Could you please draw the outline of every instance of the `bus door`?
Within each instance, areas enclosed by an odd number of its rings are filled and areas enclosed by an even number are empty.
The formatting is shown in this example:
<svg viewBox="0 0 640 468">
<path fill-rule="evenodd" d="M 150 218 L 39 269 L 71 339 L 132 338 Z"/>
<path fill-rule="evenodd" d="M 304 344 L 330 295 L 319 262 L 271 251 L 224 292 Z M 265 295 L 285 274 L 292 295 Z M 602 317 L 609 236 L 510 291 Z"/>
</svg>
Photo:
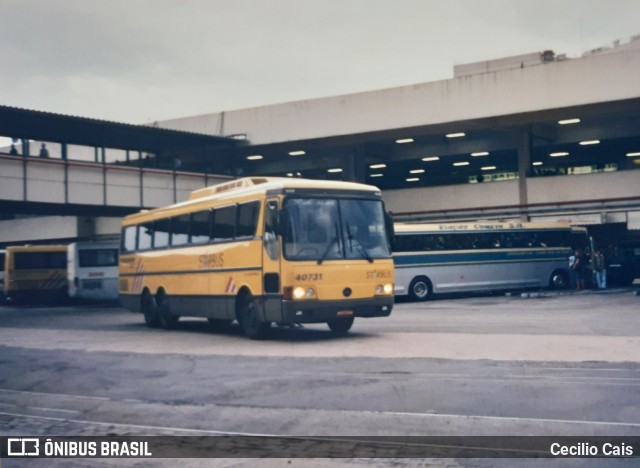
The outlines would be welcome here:
<svg viewBox="0 0 640 468">
<path fill-rule="evenodd" d="M 279 244 L 279 238 L 277 234 L 277 228 L 279 209 L 279 203 L 277 199 L 267 199 L 265 207 L 262 258 L 262 265 L 265 320 L 278 322 L 282 320 L 281 297 L 281 252 Z"/>
</svg>

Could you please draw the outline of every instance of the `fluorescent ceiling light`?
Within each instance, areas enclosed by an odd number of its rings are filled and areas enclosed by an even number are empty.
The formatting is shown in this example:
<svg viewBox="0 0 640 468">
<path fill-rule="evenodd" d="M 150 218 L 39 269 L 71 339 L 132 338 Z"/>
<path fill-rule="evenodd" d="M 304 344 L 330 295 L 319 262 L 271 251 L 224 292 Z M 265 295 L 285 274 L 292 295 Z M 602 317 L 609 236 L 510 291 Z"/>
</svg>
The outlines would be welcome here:
<svg viewBox="0 0 640 468">
<path fill-rule="evenodd" d="M 413 138 L 405 138 L 403 139 L 399 139 L 394 141 L 398 144 L 403 144 L 415 142 Z"/>
<path fill-rule="evenodd" d="M 407 178 L 406 181 L 409 182 L 415 182 L 420 180 L 420 178 Z"/>
<path fill-rule="evenodd" d="M 480 168 L 482 169 L 480 170 L 486 171 L 491 170 L 495 170 L 496 168 L 496 166 L 485 166 Z"/>
<path fill-rule="evenodd" d="M 379 169 L 388 167 L 385 165 L 387 164 L 382 163 L 378 164 L 373 164 L 369 166 L 372 169 Z"/>
<path fill-rule="evenodd" d="M 327 172 L 332 173 L 338 173 L 343 172 L 343 169 L 341 168 L 330 168 L 332 169 L 328 169 Z"/>
<path fill-rule="evenodd" d="M 592 145 L 599 144 L 600 142 L 600 140 L 589 140 L 585 141 L 582 141 L 578 143 L 583 146 L 588 145 Z"/>
<path fill-rule="evenodd" d="M 298 150 L 294 151 L 290 151 L 289 154 L 291 156 L 298 156 L 306 154 L 306 152 L 302 150 Z"/>
<path fill-rule="evenodd" d="M 379 173 L 374 173 L 376 174 L 372 174 L 369 176 L 373 178 L 378 177 L 383 177 L 383 174 Z"/>
<path fill-rule="evenodd" d="M 261 155 L 257 155 L 257 154 L 255 155 L 250 155 L 245 158 L 248 160 L 259 160 L 263 159 L 263 156 Z"/>
<path fill-rule="evenodd" d="M 543 165 L 543 163 L 539 161 L 535 161 L 537 162 L 533 162 L 532 165 L 535 166 L 539 166 Z"/>
<path fill-rule="evenodd" d="M 567 152 L 556 152 L 548 154 L 550 155 L 548 156 L 552 157 L 562 157 L 567 156 L 570 154 Z"/>
<path fill-rule="evenodd" d="M 471 153 L 471 156 L 475 157 L 484 156 L 488 156 L 489 154 L 490 153 L 485 151 L 483 152 L 477 152 Z"/>
<path fill-rule="evenodd" d="M 433 161 L 437 161 L 441 159 L 437 156 L 428 156 L 430 157 L 426 157 L 422 158 L 422 161 L 428 162 Z"/>
<path fill-rule="evenodd" d="M 467 135 L 463 132 L 457 132 L 459 133 L 454 133 L 446 134 L 446 137 L 449 138 L 458 138 L 466 136 Z"/>
<path fill-rule="evenodd" d="M 426 171 L 423 169 L 415 169 L 408 171 L 412 174 L 418 174 L 423 173 Z"/>
<path fill-rule="evenodd" d="M 568 119 L 560 120 L 559 119 L 558 124 L 563 125 L 580 123 L 582 121 L 578 118 L 570 118 L 572 119 Z"/>
<path fill-rule="evenodd" d="M 454 165 L 452 166 L 466 166 L 470 164 L 469 162 L 456 162 L 452 164 Z"/>
<path fill-rule="evenodd" d="M 626 154 L 627 157 L 636 157 L 640 156 L 640 152 L 631 152 Z"/>
</svg>

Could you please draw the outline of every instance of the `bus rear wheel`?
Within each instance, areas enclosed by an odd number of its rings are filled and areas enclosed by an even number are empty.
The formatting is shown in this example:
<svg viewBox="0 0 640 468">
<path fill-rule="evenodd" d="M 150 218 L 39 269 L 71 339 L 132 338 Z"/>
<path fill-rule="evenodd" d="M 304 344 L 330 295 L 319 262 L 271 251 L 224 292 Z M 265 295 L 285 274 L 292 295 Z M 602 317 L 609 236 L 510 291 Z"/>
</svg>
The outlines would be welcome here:
<svg viewBox="0 0 640 468">
<path fill-rule="evenodd" d="M 265 338 L 272 323 L 263 321 L 260 316 L 260 310 L 254 299 L 251 295 L 247 295 L 241 302 L 239 313 L 239 321 L 246 336 L 251 339 L 258 340 Z"/>
<path fill-rule="evenodd" d="M 569 288 L 569 283 L 568 276 L 566 272 L 561 270 L 556 270 L 551 275 L 549 283 L 551 288 L 556 290 L 565 289 Z"/>
<path fill-rule="evenodd" d="M 145 291 L 142 296 L 141 303 L 142 307 L 142 311 L 144 315 L 144 319 L 145 323 L 148 327 L 157 327 L 159 324 L 156 301 L 154 297 L 147 291 Z"/>
<path fill-rule="evenodd" d="M 412 300 L 417 301 L 424 301 L 430 298 L 432 294 L 432 287 L 430 282 L 428 278 L 424 277 L 415 277 L 412 281 L 409 287 L 409 296 Z"/>
<path fill-rule="evenodd" d="M 180 316 L 172 315 L 170 310 L 168 298 L 164 292 L 165 291 L 161 291 L 156 295 L 157 312 L 159 324 L 163 328 L 168 330 L 175 328 Z"/>
<path fill-rule="evenodd" d="M 354 322 L 354 317 L 341 317 L 343 318 L 338 318 L 328 321 L 327 324 L 331 331 L 335 333 L 340 333 L 340 334 L 348 332 L 352 326 Z"/>
</svg>

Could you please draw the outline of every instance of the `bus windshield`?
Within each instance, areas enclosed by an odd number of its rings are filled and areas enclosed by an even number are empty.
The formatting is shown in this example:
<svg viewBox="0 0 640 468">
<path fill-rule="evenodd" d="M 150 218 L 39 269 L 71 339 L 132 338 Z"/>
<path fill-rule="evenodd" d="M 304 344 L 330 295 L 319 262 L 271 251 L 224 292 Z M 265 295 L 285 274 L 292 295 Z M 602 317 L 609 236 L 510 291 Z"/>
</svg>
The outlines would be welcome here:
<svg viewBox="0 0 640 468">
<path fill-rule="evenodd" d="M 377 258 L 389 258 L 390 254 L 385 233 L 385 222 L 382 202 L 377 200 L 306 198 L 287 198 L 284 207 L 286 214 L 286 230 L 284 234 L 284 257 L 288 260 L 314 260 L 320 263 L 326 260 L 349 259 L 363 259 L 371 262 Z"/>
</svg>

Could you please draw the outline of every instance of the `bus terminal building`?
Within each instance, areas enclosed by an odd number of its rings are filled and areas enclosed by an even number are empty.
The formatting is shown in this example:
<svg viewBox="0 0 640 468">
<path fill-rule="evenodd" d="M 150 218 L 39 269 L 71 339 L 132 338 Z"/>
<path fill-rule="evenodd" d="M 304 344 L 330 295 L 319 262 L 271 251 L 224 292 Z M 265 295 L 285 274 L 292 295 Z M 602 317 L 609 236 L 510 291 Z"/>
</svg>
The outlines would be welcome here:
<svg viewBox="0 0 640 468">
<path fill-rule="evenodd" d="M 360 93 L 201 115 L 153 123 L 153 129 L 170 139 L 166 147 L 136 147 L 135 132 L 149 127 L 131 126 L 132 135 L 122 141 L 101 137 L 80 142 L 74 136 L 73 125 L 55 134 L 33 131 L 25 123 L 18 134 L 7 118 L 0 116 L 0 135 L 17 139 L 18 152 L 0 148 L 0 246 L 48 239 L 54 242 L 82 237 L 118 235 L 119 217 L 127 213 L 187 199 L 189 191 L 231 178 L 256 175 L 358 181 L 380 187 L 386 206 L 397 221 L 418 220 L 428 222 L 483 220 L 560 221 L 589 226 L 606 241 L 614 237 L 640 234 L 640 36 L 574 57 L 547 51 L 456 66 L 451 79 Z M 53 181 L 24 161 L 38 159 L 23 142 L 39 147 L 43 141 L 51 151 L 48 174 L 59 168 L 60 176 Z M 74 183 L 76 162 L 88 173 L 95 169 L 93 189 L 87 184 L 84 197 Z M 68 217 L 93 223 L 91 229 L 82 231 L 80 220 L 69 224 Z"/>
</svg>

